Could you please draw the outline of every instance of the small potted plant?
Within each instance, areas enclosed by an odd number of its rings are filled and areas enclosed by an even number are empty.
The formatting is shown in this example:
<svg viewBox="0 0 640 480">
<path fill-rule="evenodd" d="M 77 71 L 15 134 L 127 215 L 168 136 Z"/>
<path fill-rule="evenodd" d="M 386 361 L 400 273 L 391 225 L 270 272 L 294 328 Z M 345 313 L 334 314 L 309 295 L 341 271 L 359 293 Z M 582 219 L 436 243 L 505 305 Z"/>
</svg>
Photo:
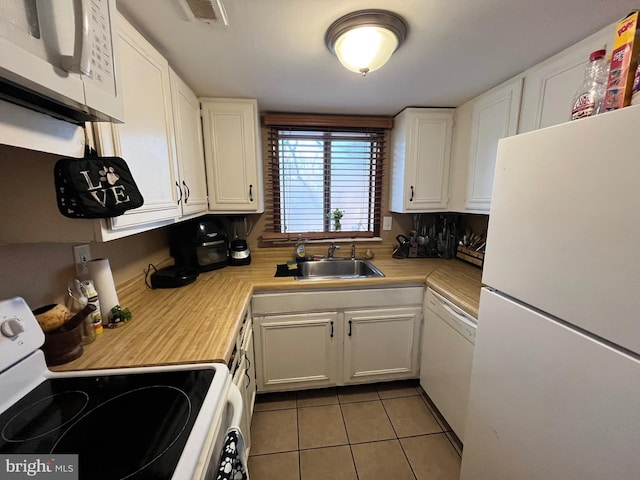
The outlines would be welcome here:
<svg viewBox="0 0 640 480">
<path fill-rule="evenodd" d="M 333 221 L 334 225 L 334 231 L 338 232 L 341 231 L 341 219 L 344 215 L 345 211 L 338 208 L 335 209 L 327 214 L 327 217 Z"/>
</svg>

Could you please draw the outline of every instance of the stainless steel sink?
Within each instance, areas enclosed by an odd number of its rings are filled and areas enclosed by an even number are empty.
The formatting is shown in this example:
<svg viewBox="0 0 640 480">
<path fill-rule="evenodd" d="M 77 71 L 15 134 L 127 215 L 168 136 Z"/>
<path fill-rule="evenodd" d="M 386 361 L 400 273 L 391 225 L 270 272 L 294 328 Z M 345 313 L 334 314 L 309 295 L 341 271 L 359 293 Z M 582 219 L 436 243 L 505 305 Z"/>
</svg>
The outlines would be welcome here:
<svg viewBox="0 0 640 480">
<path fill-rule="evenodd" d="M 365 278 L 384 277 L 384 274 L 374 265 L 370 261 L 362 259 L 341 259 L 336 258 L 330 259 L 317 260 L 299 263 L 299 269 L 302 275 L 294 277 L 298 280 L 325 279 L 348 279 Z"/>
</svg>

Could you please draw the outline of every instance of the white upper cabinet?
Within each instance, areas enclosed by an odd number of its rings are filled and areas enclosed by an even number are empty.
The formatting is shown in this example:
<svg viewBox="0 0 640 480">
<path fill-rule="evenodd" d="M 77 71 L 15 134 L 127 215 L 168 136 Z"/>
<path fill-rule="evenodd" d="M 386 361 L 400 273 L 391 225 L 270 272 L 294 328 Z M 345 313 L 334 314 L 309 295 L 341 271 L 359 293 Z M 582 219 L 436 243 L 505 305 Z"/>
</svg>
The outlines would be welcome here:
<svg viewBox="0 0 640 480">
<path fill-rule="evenodd" d="M 392 133 L 392 152 L 390 211 L 402 213 L 407 212 L 411 213 L 446 210 L 448 199 L 448 185 L 450 156 L 453 122 L 453 109 L 407 108 L 395 117 Z"/>
<path fill-rule="evenodd" d="M 176 139 L 176 146 L 179 170 L 179 201 L 184 216 L 206 212 L 208 207 L 207 198 L 207 188 L 199 101 L 195 94 L 175 72 L 171 69 L 170 74 L 174 124 Z"/>
<path fill-rule="evenodd" d="M 503 136 L 527 132 L 569 121 L 572 100 L 583 79 L 585 66 L 592 51 L 608 47 L 613 38 L 614 24 L 602 30 L 502 84 L 456 108 L 456 121 L 453 143 L 449 190 L 450 198 L 448 207 L 450 211 L 460 212 L 489 213 L 490 208 L 497 141 Z"/>
<path fill-rule="evenodd" d="M 470 153 L 466 202 L 467 210 L 488 212 L 490 208 L 498 141 L 502 138 L 513 135 L 517 133 L 523 78 L 519 78 L 477 97 L 474 101 L 472 109 Z"/>
<path fill-rule="evenodd" d="M 170 84 L 169 66 L 167 60 L 158 53 L 123 17 L 119 16 L 116 40 L 119 44 L 125 113 L 125 124 L 97 124 L 99 154 L 108 155 L 114 154 L 123 158 L 127 163 L 144 198 L 144 205 L 121 216 L 111 219 L 111 229 L 115 230 L 149 226 L 161 221 L 172 221 L 180 216 L 181 212 L 178 202 L 179 189 L 178 183 Z"/>
<path fill-rule="evenodd" d="M 204 144 L 209 202 L 209 211 L 217 213 L 260 213 L 264 211 L 262 160 L 260 153 L 260 134 L 257 101 L 248 99 L 201 98 Z"/>
<path fill-rule="evenodd" d="M 519 128 L 518 133 L 522 133 L 570 121 L 571 104 L 576 91 L 583 81 L 585 68 L 591 52 L 608 47 L 613 39 L 614 28 L 610 26 L 600 31 L 577 44 L 572 46 L 525 72 L 526 79 L 523 94 Z"/>
<path fill-rule="evenodd" d="M 144 205 L 115 218 L 94 220 L 65 218 L 57 211 L 52 172 L 55 157 L 42 158 L 38 154 L 26 155 L 23 161 L 4 166 L 8 170 L 0 172 L 7 181 L 5 189 L 9 200 L 5 206 L 13 215 L 6 215 L 0 223 L 0 242 L 45 242 L 109 241 L 173 223 L 182 215 L 178 201 L 180 192 L 176 185 L 179 177 L 175 147 L 169 69 L 168 62 L 119 14 L 114 31 L 114 40 L 118 49 L 121 86 L 125 110 L 125 124 L 101 123 L 87 124 L 87 135 L 93 138 L 100 156 L 121 156 L 127 163 L 144 199 Z M 29 185 L 30 202 L 22 201 L 24 185 Z"/>
</svg>

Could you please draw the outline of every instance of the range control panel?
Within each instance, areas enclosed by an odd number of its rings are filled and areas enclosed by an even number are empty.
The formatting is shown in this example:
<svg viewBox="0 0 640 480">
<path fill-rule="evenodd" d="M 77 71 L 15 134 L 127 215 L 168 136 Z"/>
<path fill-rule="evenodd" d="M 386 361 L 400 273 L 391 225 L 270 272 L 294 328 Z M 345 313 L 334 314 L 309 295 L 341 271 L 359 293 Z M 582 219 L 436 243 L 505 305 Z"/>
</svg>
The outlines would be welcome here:
<svg viewBox="0 0 640 480">
<path fill-rule="evenodd" d="M 42 346 L 44 342 L 44 334 L 28 305 L 21 296 L 14 298 L 0 301 L 0 372 L 6 369 Z"/>
</svg>

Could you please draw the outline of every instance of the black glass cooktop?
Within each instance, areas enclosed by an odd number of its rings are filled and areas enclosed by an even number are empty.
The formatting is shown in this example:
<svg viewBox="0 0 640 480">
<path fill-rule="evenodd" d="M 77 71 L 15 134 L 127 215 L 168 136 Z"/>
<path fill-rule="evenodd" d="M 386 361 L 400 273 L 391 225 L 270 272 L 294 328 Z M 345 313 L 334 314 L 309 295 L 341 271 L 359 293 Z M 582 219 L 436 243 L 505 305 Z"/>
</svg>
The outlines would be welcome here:
<svg viewBox="0 0 640 480">
<path fill-rule="evenodd" d="M 132 479 L 136 480 L 165 479 L 171 478 L 215 373 L 214 369 L 203 369 L 87 377 L 59 378 L 46 380 L 6 411 L 0 415 L 0 453 L 79 454 L 79 479 L 102 480 Z"/>
</svg>

